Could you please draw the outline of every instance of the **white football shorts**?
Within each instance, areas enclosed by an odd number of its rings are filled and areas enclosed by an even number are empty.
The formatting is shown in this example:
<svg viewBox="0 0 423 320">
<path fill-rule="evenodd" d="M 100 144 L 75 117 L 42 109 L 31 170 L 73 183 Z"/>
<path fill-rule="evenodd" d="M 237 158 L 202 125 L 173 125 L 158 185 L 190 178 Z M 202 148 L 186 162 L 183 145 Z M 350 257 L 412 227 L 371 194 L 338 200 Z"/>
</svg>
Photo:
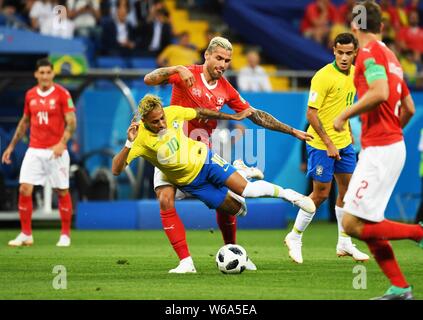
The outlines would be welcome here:
<svg viewBox="0 0 423 320">
<path fill-rule="evenodd" d="M 350 182 L 348 189 L 344 198 L 344 211 L 367 221 L 378 222 L 384 220 L 384 215 L 388 202 L 400 175 L 404 165 L 406 157 L 406 150 L 404 140 L 390 145 L 384 146 L 368 147 L 361 151 L 357 165 Z"/>
<path fill-rule="evenodd" d="M 48 180 L 52 188 L 65 189 L 69 189 L 69 182 L 70 160 L 69 154 L 67 150 L 64 151 L 61 157 L 54 159 L 52 150 L 48 149 L 28 148 L 25 154 L 20 171 L 19 183 L 26 183 L 34 185 L 44 185 Z"/>
</svg>

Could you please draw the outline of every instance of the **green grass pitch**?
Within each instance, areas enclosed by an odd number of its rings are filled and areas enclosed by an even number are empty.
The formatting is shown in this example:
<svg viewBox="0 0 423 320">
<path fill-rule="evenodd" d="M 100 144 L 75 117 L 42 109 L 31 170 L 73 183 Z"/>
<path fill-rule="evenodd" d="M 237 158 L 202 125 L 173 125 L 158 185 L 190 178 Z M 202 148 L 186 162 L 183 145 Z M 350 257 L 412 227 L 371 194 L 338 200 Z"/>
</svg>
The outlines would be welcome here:
<svg viewBox="0 0 423 320">
<path fill-rule="evenodd" d="M 295 265 L 289 258 L 282 239 L 288 230 L 238 230 L 238 243 L 245 247 L 249 255 L 258 267 L 258 272 L 246 271 L 239 275 L 225 275 L 219 272 L 215 264 L 215 254 L 222 244 L 220 231 L 187 231 L 187 237 L 198 273 L 185 275 L 168 274 L 167 271 L 177 265 L 177 259 L 163 231 L 73 231 L 71 248 L 56 248 L 59 230 L 34 230 L 35 245 L 31 247 L 15 248 L 6 247 L 7 241 L 16 236 L 18 230 L 0 230 L 0 299 L 164 299 L 177 300 L 226 299 L 230 300 L 271 299 L 368 299 L 382 294 L 390 285 L 373 260 L 363 264 L 357 264 L 350 258 L 338 258 L 335 253 L 337 230 L 335 224 L 313 223 L 304 235 L 303 248 L 304 265 Z M 423 299 L 423 251 L 410 241 L 392 242 L 402 270 L 414 288 L 415 299 Z M 67 274 L 67 289 L 58 290 L 53 288 L 54 273 L 53 268 L 57 265 L 65 266 Z M 353 272 L 353 267 L 360 265 L 366 268 L 367 289 L 353 289 L 353 280 L 358 274 Z M 363 242 L 356 241 L 357 245 L 368 254 L 368 249 Z"/>
</svg>

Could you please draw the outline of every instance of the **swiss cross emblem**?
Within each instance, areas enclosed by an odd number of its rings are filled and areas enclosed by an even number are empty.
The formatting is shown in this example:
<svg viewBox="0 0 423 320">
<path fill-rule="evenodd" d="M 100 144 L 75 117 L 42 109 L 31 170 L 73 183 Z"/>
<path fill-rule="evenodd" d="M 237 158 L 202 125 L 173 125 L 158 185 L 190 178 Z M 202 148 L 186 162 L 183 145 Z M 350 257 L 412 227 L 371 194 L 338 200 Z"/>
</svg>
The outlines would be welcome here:
<svg viewBox="0 0 423 320">
<path fill-rule="evenodd" d="M 31 99 L 30 104 L 30 106 L 35 106 L 37 104 L 37 100 L 35 99 Z"/>
<path fill-rule="evenodd" d="M 225 100 L 224 99 L 223 97 L 219 97 L 217 100 L 217 104 L 221 106 L 223 105 Z"/>
<path fill-rule="evenodd" d="M 192 91 L 193 95 L 199 97 L 201 97 L 201 90 L 197 88 L 193 88 Z"/>
</svg>

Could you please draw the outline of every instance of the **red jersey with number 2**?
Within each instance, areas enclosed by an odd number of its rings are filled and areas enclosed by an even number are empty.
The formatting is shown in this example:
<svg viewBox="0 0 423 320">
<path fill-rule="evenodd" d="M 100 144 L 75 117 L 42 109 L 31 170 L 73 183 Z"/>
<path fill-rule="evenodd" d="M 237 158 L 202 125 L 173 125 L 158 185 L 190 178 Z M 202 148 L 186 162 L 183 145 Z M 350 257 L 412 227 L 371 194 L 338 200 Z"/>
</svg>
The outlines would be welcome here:
<svg viewBox="0 0 423 320">
<path fill-rule="evenodd" d="M 363 148 L 371 146 L 382 146 L 391 144 L 403 140 L 403 134 L 399 119 L 401 99 L 409 94 L 409 90 L 403 78 L 403 71 L 399 62 L 395 55 L 383 42 L 377 41 L 372 41 L 365 47 L 360 49 L 356 61 L 354 82 L 357 90 L 358 98 L 362 97 L 369 89 L 365 76 L 365 61 L 368 59 L 374 59 L 377 64 L 385 68 L 388 80 L 389 90 L 389 98 L 371 111 L 361 114 L 362 126 L 362 132 L 361 139 Z"/>
<path fill-rule="evenodd" d="M 24 114 L 30 117 L 30 140 L 29 147 L 36 148 L 50 148 L 59 142 L 63 135 L 65 127 L 65 115 L 66 113 L 75 111 L 72 99 L 68 91 L 60 85 L 55 84 L 48 90 L 43 92 L 36 86 L 27 91 L 25 98 Z"/>
<path fill-rule="evenodd" d="M 226 104 L 236 112 L 240 112 L 250 107 L 249 103 L 244 100 L 240 95 L 226 79 L 222 77 L 212 86 L 208 84 L 204 77 L 202 65 L 194 65 L 186 67 L 194 74 L 195 81 L 192 87 L 187 87 L 185 83 L 177 73 L 169 77 L 169 83 L 173 85 L 171 101 L 171 105 L 175 105 L 193 108 L 206 108 L 212 110 L 218 111 Z M 196 135 L 190 137 L 196 140 L 201 136 L 201 140 L 207 144 L 212 131 L 217 125 L 217 120 L 204 120 L 194 119 L 188 122 L 188 135 Z M 206 129 L 207 137 L 200 133 Z M 196 129 L 204 129 L 194 132 L 192 132 Z"/>
</svg>

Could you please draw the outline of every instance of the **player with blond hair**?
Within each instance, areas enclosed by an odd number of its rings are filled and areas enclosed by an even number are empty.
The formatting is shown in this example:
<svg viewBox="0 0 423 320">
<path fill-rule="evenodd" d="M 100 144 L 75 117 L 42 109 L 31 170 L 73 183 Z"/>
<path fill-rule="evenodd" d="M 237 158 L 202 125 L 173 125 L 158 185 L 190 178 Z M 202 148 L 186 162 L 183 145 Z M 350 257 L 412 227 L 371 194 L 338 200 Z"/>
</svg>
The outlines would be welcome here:
<svg viewBox="0 0 423 320">
<path fill-rule="evenodd" d="M 169 182 L 173 185 L 199 199 L 210 208 L 222 210 L 233 216 L 244 216 L 247 212 L 244 197 L 266 197 L 281 198 L 298 206 L 308 212 L 313 212 L 316 208 L 311 199 L 296 192 L 262 180 L 251 182 L 244 178 L 233 166 L 218 155 L 210 150 L 205 143 L 188 138 L 183 131 L 184 122 L 195 119 L 200 120 L 218 119 L 227 120 L 241 120 L 251 115 L 255 111 L 250 108 L 232 115 L 203 108 L 186 108 L 178 106 L 171 106 L 163 108 L 160 99 L 152 95 L 146 95 L 140 102 L 139 109 L 141 116 L 141 121 L 132 123 L 128 129 L 128 140 L 122 150 L 113 158 L 112 169 L 113 174 L 117 175 L 121 173 L 127 165 L 136 158 L 142 157 L 161 170 L 166 176 Z M 181 271 L 176 273 L 195 273 L 196 271 L 192 258 L 188 256 L 179 263 Z"/>
</svg>

